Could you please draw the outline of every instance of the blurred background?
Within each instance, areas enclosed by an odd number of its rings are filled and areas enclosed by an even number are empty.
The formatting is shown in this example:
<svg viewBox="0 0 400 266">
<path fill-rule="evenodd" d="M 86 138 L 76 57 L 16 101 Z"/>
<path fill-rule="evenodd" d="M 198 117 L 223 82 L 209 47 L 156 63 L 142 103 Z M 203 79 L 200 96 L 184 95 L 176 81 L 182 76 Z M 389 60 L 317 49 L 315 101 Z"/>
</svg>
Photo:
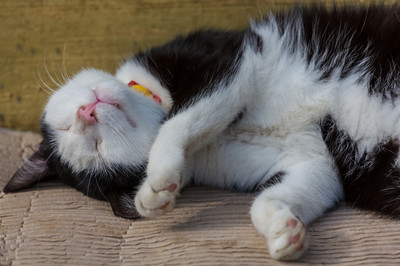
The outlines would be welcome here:
<svg viewBox="0 0 400 266">
<path fill-rule="evenodd" d="M 200 28 L 210 27 L 224 30 L 241 29 L 249 25 L 249 19 L 259 17 L 271 10 L 280 10 L 289 8 L 295 3 L 321 2 L 329 6 L 333 3 L 368 4 L 375 1 L 349 0 L 343 1 L 257 0 L 131 0 L 36 0 L 0 0 L 0 126 L 13 129 L 39 131 L 39 122 L 41 113 L 49 95 L 42 88 L 44 83 L 55 90 L 62 79 L 61 73 L 64 66 L 68 75 L 72 76 L 83 68 L 98 68 L 113 73 L 126 57 L 152 46 L 161 44 L 172 39 L 179 34 L 184 34 Z M 57 81 L 52 81 L 47 72 Z"/>
</svg>

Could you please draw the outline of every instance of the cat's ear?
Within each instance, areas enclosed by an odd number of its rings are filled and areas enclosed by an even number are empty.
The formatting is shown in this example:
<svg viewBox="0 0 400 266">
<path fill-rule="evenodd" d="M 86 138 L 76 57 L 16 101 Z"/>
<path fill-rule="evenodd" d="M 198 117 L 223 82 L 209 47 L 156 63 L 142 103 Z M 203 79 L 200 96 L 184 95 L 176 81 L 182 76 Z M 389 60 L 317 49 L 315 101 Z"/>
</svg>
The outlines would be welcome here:
<svg viewBox="0 0 400 266">
<path fill-rule="evenodd" d="M 123 192 L 119 194 L 111 193 L 107 195 L 107 197 L 111 205 L 113 211 L 116 216 L 125 218 L 130 219 L 136 219 L 140 217 L 140 214 L 137 212 L 133 202 L 133 199 L 126 193 Z"/>
<path fill-rule="evenodd" d="M 19 168 L 5 187 L 4 187 L 3 191 L 7 193 L 8 192 L 14 192 L 28 187 L 33 184 L 38 182 L 50 176 L 51 172 L 47 165 L 47 158 L 44 157 L 43 148 L 42 142 L 39 146 L 39 150 L 35 151 L 33 155 L 22 165 L 20 169 Z"/>
</svg>

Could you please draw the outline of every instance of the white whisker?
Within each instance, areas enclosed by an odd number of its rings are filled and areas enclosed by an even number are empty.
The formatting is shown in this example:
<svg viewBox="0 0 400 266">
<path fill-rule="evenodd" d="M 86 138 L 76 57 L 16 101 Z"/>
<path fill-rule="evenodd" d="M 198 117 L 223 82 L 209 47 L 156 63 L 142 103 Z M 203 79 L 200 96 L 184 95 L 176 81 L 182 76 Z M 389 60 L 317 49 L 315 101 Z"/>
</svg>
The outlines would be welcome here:
<svg viewBox="0 0 400 266">
<path fill-rule="evenodd" d="M 86 195 L 90 196 L 89 195 L 89 193 L 91 180 L 93 176 L 92 174 L 89 178 L 88 182 Z"/>
<path fill-rule="evenodd" d="M 52 60 L 52 64 L 53 72 L 56 78 L 59 83 L 57 84 L 62 84 L 58 86 L 61 87 L 64 82 L 65 84 L 65 80 L 63 81 L 60 79 L 55 69 L 54 62 L 54 60 Z"/>
<path fill-rule="evenodd" d="M 65 84 L 66 83 L 70 80 L 65 74 L 64 74 L 62 66 L 61 65 L 60 70 L 61 76 Z"/>
<path fill-rule="evenodd" d="M 40 80 L 40 83 L 38 80 L 37 82 L 42 84 L 40 85 L 44 85 L 40 87 L 42 88 L 42 89 L 50 95 L 56 91 L 54 90 L 48 85 L 47 85 L 40 74 L 40 71 L 37 72 Z M 44 86 L 45 88 L 42 87 Z"/>
<path fill-rule="evenodd" d="M 96 182 L 96 184 L 100 192 L 107 201 L 109 201 L 109 200 L 105 195 L 100 187 L 98 183 L 97 178 L 95 175 L 94 178 Z"/>
<path fill-rule="evenodd" d="M 129 150 L 134 151 L 133 154 L 135 154 L 139 155 L 144 153 L 144 152 L 143 148 L 137 145 L 133 145 L 133 144 L 129 139 L 125 138 L 123 134 L 121 134 L 121 131 L 123 131 L 123 127 L 122 126 L 118 126 L 118 124 L 115 125 L 109 128 L 113 131 L 113 136 L 117 138 L 119 142 L 123 144 Z"/>
<path fill-rule="evenodd" d="M 87 179 L 88 175 L 85 175 L 83 179 L 75 186 L 73 187 L 76 189 Z"/>
<path fill-rule="evenodd" d="M 60 85 L 51 75 L 47 67 L 46 62 L 46 56 L 44 56 L 44 66 L 47 73 L 47 74 L 52 82 L 59 87 L 61 87 L 61 83 Z"/>
<path fill-rule="evenodd" d="M 67 72 L 65 63 L 66 47 L 66 43 L 65 41 L 64 47 L 62 59 L 62 70 L 61 72 L 65 80 L 70 80 L 70 77 L 68 76 L 68 72 Z"/>
</svg>

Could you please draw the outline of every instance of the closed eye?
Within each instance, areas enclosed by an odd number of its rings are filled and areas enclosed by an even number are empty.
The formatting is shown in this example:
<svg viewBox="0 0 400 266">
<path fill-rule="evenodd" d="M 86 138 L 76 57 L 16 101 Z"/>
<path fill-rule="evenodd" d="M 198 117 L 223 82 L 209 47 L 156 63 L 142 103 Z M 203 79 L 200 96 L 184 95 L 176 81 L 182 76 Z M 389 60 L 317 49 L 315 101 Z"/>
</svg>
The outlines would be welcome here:
<svg viewBox="0 0 400 266">
<path fill-rule="evenodd" d="M 67 131 L 69 131 L 71 129 L 71 125 L 68 126 L 64 128 L 56 128 L 56 130 Z"/>
<path fill-rule="evenodd" d="M 98 150 L 99 140 L 97 139 L 95 139 L 95 148 L 97 152 Z"/>
</svg>

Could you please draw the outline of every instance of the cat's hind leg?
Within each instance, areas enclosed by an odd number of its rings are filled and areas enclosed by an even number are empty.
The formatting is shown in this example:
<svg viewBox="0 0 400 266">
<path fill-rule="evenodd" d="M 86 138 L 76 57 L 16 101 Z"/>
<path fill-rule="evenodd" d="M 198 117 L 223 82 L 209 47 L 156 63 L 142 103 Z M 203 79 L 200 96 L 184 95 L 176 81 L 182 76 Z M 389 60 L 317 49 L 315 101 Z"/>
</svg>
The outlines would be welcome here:
<svg viewBox="0 0 400 266">
<path fill-rule="evenodd" d="M 253 223 L 259 231 L 261 233 L 266 237 L 270 255 L 273 259 L 284 260 L 293 260 L 299 258 L 308 249 L 308 242 L 306 228 L 305 224 L 293 212 L 288 204 L 278 199 L 264 199 L 263 202 L 258 201 L 252 208 L 252 217 Z"/>
<path fill-rule="evenodd" d="M 282 260 L 293 260 L 298 258 L 306 251 L 308 244 L 307 239 L 306 226 L 312 221 L 320 216 L 342 198 L 342 188 L 335 169 L 335 165 L 327 153 L 325 157 L 319 152 L 313 157 L 304 158 L 302 154 L 308 154 L 301 149 L 298 153 L 292 153 L 289 157 L 282 159 L 280 171 L 283 171 L 280 182 L 270 187 L 265 189 L 258 195 L 253 204 L 251 210 L 251 217 L 254 225 L 258 230 L 262 234 L 266 237 L 271 258 Z M 285 167 L 285 164 L 292 166 Z"/>
</svg>

